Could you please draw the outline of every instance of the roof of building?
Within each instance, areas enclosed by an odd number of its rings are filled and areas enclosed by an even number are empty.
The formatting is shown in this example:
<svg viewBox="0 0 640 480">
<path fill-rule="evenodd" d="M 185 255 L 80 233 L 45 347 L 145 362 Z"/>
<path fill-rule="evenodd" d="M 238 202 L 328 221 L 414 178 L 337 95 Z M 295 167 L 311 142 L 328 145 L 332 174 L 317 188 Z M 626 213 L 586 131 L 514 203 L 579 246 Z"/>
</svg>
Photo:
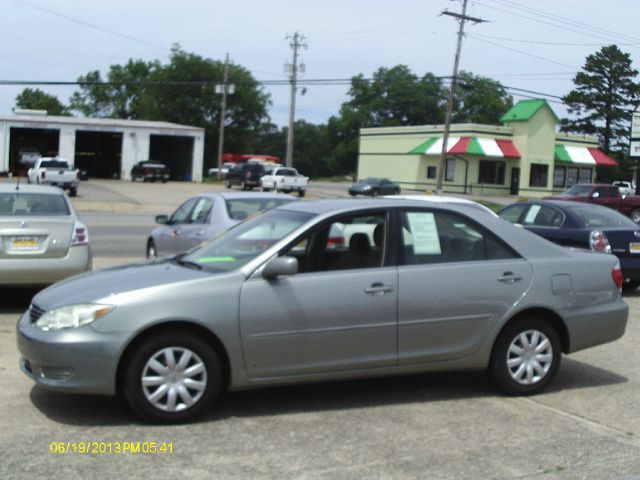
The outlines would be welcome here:
<svg viewBox="0 0 640 480">
<path fill-rule="evenodd" d="M 557 122 L 559 122 L 559 119 L 553 110 L 544 99 L 531 99 L 527 100 L 522 100 L 512 107 L 508 112 L 504 114 L 500 121 L 504 123 L 530 120 L 539 110 L 545 107 L 547 108 Z"/>
</svg>

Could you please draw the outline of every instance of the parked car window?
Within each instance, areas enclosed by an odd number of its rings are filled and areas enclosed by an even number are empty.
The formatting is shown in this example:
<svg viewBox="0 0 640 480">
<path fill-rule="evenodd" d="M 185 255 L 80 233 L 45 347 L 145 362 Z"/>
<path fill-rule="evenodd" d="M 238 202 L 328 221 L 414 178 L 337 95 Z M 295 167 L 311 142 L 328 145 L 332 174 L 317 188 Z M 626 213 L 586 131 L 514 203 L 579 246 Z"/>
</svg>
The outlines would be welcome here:
<svg viewBox="0 0 640 480">
<path fill-rule="evenodd" d="M 528 204 L 518 204 L 506 208 L 499 212 L 499 216 L 504 219 L 512 223 L 519 223 L 522 215 L 524 211 L 528 208 Z"/>
<path fill-rule="evenodd" d="M 594 197 L 601 198 L 607 198 L 608 194 L 608 187 L 596 187 L 594 191 Z"/>
<path fill-rule="evenodd" d="M 603 208 L 593 208 L 588 205 L 577 207 L 572 208 L 572 212 L 578 217 L 580 218 L 586 227 L 598 227 L 602 228 L 607 227 L 628 227 L 637 228 L 638 226 L 629 218 L 614 210 Z"/>
<path fill-rule="evenodd" d="M 53 160 L 49 160 L 51 161 L 43 161 L 40 163 L 40 167 L 43 168 L 50 168 L 52 169 L 57 168 L 61 168 L 66 169 L 70 167 L 66 161 Z"/>
<path fill-rule="evenodd" d="M 189 223 L 190 215 L 193 208 L 198 200 L 198 198 L 193 198 L 188 200 L 179 207 L 172 215 L 170 221 L 173 224 L 182 224 Z"/>
<path fill-rule="evenodd" d="M 415 264 L 476 261 L 519 258 L 512 250 L 492 234 L 463 217 L 442 212 L 416 211 L 407 211 L 402 214 L 401 222 L 402 226 L 402 244 L 404 256 L 404 264 Z"/>
<path fill-rule="evenodd" d="M 381 267 L 384 263 L 386 251 L 387 216 L 385 211 L 377 213 L 357 216 L 345 216 L 336 218 L 304 237 L 299 239 L 282 254 L 293 256 L 298 259 L 300 273 Z"/>
<path fill-rule="evenodd" d="M 0 216 L 22 216 L 26 215 L 39 216 L 63 216 L 70 215 L 69 209 L 62 195 L 33 193 L 2 193 L 0 196 Z"/>
<path fill-rule="evenodd" d="M 204 270 L 212 272 L 231 271 L 242 267 L 262 253 L 277 242 L 312 218 L 311 214 L 284 210 L 271 210 L 259 216 L 250 222 L 243 223 L 229 230 L 223 235 L 215 238 L 200 248 L 186 255 L 177 257 L 177 261 L 200 266 Z"/>
<path fill-rule="evenodd" d="M 246 199 L 230 199 L 226 200 L 226 207 L 228 212 L 229 218 L 236 220 L 243 220 L 260 212 L 268 210 L 289 202 L 290 200 L 285 198 L 281 199 L 254 199 L 248 198 Z"/>
<path fill-rule="evenodd" d="M 194 207 L 189 216 L 189 223 L 200 224 L 204 224 L 209 223 L 210 214 L 213 207 L 213 200 L 206 198 L 200 198 Z"/>
<path fill-rule="evenodd" d="M 555 208 L 544 205 L 531 205 L 522 222 L 523 225 L 529 225 L 549 227 L 560 227 L 564 220 L 564 214 Z"/>
</svg>

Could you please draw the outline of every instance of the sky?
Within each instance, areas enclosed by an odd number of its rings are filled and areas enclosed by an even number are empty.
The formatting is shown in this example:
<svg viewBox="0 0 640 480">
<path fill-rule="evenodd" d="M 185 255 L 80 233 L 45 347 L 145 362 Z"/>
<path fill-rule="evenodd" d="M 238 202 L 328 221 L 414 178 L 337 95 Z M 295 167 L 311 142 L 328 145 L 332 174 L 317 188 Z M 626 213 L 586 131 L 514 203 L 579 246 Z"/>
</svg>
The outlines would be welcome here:
<svg viewBox="0 0 640 480">
<path fill-rule="evenodd" d="M 258 81 L 286 80 L 285 63 L 292 63 L 292 50 L 286 37 L 299 31 L 308 47 L 300 50 L 300 59 L 305 67 L 301 80 L 344 79 L 360 74 L 369 79 L 379 67 L 391 68 L 402 63 L 418 76 L 428 73 L 444 77 L 452 75 L 459 22 L 442 11 L 461 12 L 463 0 L 217 0 L 0 0 L 0 115 L 10 114 L 24 85 L 6 85 L 10 81 L 73 81 L 90 71 L 98 70 L 105 76 L 111 65 L 126 63 L 130 59 L 168 61 L 172 44 L 178 43 L 187 52 L 223 62 L 227 52 L 232 62 L 248 69 Z M 640 14 L 640 0 L 468 0 L 467 15 L 484 20 L 481 24 L 466 22 L 459 69 L 500 81 L 516 100 L 534 97 L 546 98 L 560 117 L 568 115 L 559 98 L 571 91 L 575 74 L 581 69 L 587 56 L 612 43 L 631 56 L 634 68 L 640 68 L 640 32 L 637 27 Z M 338 114 L 341 104 L 348 100 L 348 84 L 334 85 L 307 85 L 305 94 L 296 98 L 296 118 L 319 124 Z M 289 120 L 290 86 L 264 86 L 272 98 L 269 114 L 273 122 L 283 127 Z M 32 86 L 55 95 L 65 104 L 77 86 Z"/>
</svg>

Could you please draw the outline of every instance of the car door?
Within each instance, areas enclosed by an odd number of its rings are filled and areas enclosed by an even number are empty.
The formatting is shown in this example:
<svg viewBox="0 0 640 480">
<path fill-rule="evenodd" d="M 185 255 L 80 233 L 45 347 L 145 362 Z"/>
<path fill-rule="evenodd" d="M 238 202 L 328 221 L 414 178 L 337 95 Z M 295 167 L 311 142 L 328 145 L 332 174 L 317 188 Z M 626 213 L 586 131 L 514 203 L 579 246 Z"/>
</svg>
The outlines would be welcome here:
<svg viewBox="0 0 640 480">
<path fill-rule="evenodd" d="M 383 211 L 356 218 L 336 218 L 297 241 L 295 245 L 281 253 L 298 258 L 299 274 L 267 280 L 259 276 L 248 279 L 241 290 L 240 307 L 241 334 L 247 371 L 251 378 L 278 377 L 326 373 L 397 365 L 397 320 L 398 280 L 397 267 L 388 264 L 385 233 L 388 229 L 387 214 Z M 337 230 L 334 225 L 362 226 L 362 232 L 352 235 L 349 247 L 332 243 L 329 233 Z M 380 226 L 374 239 L 369 223 L 372 217 L 378 218 Z"/>
<path fill-rule="evenodd" d="M 180 253 L 180 236 L 182 232 L 182 228 L 189 222 L 190 215 L 198 199 L 199 198 L 191 198 L 182 204 L 171 216 L 168 222 L 158 235 L 156 244 L 159 256 Z"/>
<path fill-rule="evenodd" d="M 400 213 L 402 258 L 399 268 L 398 327 L 399 364 L 404 365 L 458 360 L 468 356 L 478 349 L 490 333 L 522 296 L 532 282 L 532 269 L 529 263 L 488 231 L 464 216 L 435 209 L 431 210 L 405 210 Z"/>
<path fill-rule="evenodd" d="M 186 251 L 200 244 L 204 241 L 208 239 L 209 227 L 210 219 L 214 203 L 211 198 L 199 197 L 190 212 L 186 222 L 180 225 L 176 237 L 178 240 L 178 248 L 180 252 Z"/>
</svg>

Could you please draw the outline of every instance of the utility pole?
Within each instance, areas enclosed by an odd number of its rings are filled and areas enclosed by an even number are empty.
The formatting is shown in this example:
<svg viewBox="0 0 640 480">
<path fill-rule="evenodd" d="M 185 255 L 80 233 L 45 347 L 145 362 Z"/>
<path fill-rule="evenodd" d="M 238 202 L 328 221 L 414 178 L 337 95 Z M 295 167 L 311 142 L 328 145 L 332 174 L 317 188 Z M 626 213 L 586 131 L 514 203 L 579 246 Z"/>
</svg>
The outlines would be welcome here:
<svg viewBox="0 0 640 480">
<path fill-rule="evenodd" d="M 234 94 L 235 84 L 228 85 L 229 55 L 227 52 L 226 56 L 223 77 L 223 85 L 217 84 L 215 88 L 215 92 L 222 95 L 221 97 L 220 114 L 219 137 L 218 142 L 218 154 L 217 158 L 218 164 L 218 180 L 222 179 L 223 150 L 224 142 L 224 125 L 226 114 L 226 108 L 227 94 Z"/>
<path fill-rule="evenodd" d="M 465 21 L 471 21 L 475 23 L 481 23 L 486 21 L 483 19 L 472 17 L 466 15 L 468 0 L 463 0 L 463 8 L 461 14 L 445 10 L 441 14 L 457 18 L 459 22 L 459 27 L 456 52 L 455 56 L 453 73 L 451 81 L 451 85 L 448 99 L 443 138 L 443 144 L 439 163 L 437 179 L 436 190 L 436 195 L 442 195 L 443 191 L 443 185 L 444 173 L 446 162 L 447 148 L 452 118 L 452 114 L 457 84 L 457 80 L 462 41 L 464 34 L 464 29 Z"/>
<path fill-rule="evenodd" d="M 302 47 L 306 49 L 305 37 L 296 31 L 293 36 L 287 35 L 286 39 L 290 39 L 290 45 L 293 51 L 293 62 L 285 66 L 290 72 L 291 93 L 289 117 L 289 125 L 287 138 L 286 161 L 286 167 L 292 167 L 293 165 L 294 127 L 295 117 L 295 107 L 297 87 L 297 71 L 304 72 L 304 64 L 298 65 L 298 49 Z"/>
</svg>

